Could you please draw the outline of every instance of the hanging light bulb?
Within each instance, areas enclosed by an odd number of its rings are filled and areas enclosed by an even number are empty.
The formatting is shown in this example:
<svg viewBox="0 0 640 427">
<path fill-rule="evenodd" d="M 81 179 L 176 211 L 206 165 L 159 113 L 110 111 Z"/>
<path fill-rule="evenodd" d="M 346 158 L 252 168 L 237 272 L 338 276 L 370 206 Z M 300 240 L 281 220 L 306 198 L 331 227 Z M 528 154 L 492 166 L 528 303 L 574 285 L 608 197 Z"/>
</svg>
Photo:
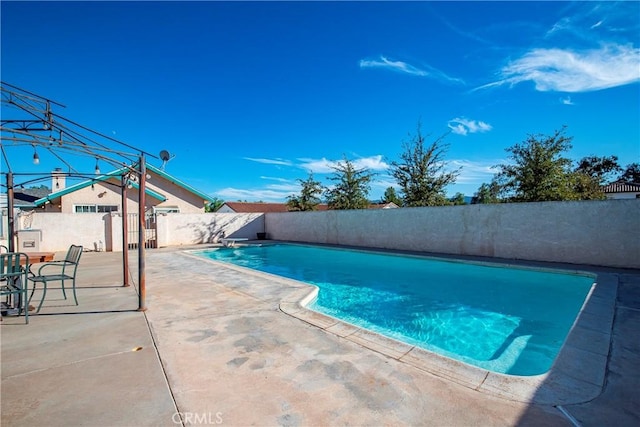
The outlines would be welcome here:
<svg viewBox="0 0 640 427">
<path fill-rule="evenodd" d="M 34 146 L 33 163 L 33 164 L 38 165 L 40 162 L 39 156 L 36 150 L 35 144 Z"/>
<path fill-rule="evenodd" d="M 98 175 L 101 173 L 100 170 L 98 162 L 98 159 L 96 159 L 95 174 Z"/>
</svg>

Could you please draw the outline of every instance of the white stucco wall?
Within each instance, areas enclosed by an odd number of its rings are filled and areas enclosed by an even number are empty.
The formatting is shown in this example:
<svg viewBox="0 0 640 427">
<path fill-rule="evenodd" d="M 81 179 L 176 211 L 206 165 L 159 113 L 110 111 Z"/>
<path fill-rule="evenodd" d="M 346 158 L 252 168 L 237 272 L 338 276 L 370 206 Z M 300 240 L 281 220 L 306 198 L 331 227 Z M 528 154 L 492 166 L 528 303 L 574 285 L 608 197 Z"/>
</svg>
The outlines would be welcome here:
<svg viewBox="0 0 640 427">
<path fill-rule="evenodd" d="M 157 216 L 158 242 L 159 247 L 217 242 L 224 230 L 225 237 L 256 239 L 256 233 L 264 231 L 264 214 L 256 213 L 208 213 L 204 214 L 169 214 Z"/>
<path fill-rule="evenodd" d="M 36 211 L 31 220 L 31 229 L 37 230 L 41 231 L 40 251 L 66 251 L 71 244 L 82 245 L 85 250 L 97 250 L 101 244 L 104 251 L 108 235 L 107 230 L 110 226 L 110 215 L 102 213 L 87 213 L 83 214 L 61 213 L 48 213 Z M 23 227 L 16 221 L 17 230 Z"/>
<path fill-rule="evenodd" d="M 216 242 L 223 230 L 227 237 L 256 238 L 256 233 L 266 231 L 270 239 L 430 252 L 571 263 L 631 268 L 640 268 L 640 199 L 619 200 L 451 206 L 446 207 L 375 210 L 237 214 L 231 213 L 174 214 L 157 215 L 158 245 L 162 247 Z M 42 231 L 41 251 L 64 251 L 71 244 L 80 244 L 93 251 L 102 244 L 104 250 L 122 251 L 122 220 L 119 214 L 78 214 L 35 211 L 30 221 L 30 228 Z M 19 217 L 16 221 L 16 229 L 26 228 Z"/>
<path fill-rule="evenodd" d="M 450 206 L 444 207 L 346 211 L 271 213 L 265 216 L 265 229 L 271 239 L 279 240 L 346 245 L 466 255 L 624 267 L 640 268 L 640 200 L 607 200 L 603 201 L 562 202 Z"/>
</svg>

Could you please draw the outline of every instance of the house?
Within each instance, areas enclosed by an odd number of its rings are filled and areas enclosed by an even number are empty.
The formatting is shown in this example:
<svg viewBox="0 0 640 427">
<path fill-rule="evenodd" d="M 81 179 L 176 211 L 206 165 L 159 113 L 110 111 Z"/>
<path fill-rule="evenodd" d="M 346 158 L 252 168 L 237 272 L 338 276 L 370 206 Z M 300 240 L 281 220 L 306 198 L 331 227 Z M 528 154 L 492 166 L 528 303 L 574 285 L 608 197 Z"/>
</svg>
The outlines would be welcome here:
<svg viewBox="0 0 640 427">
<path fill-rule="evenodd" d="M 619 181 L 607 185 L 601 188 L 604 192 L 607 199 L 627 199 L 640 198 L 640 183 L 635 183 Z"/>
<path fill-rule="evenodd" d="M 289 212 L 289 209 L 286 203 L 240 202 L 226 202 L 215 212 L 224 213 L 264 213 L 285 212 Z M 392 203 L 371 204 L 368 209 L 383 209 L 398 208 L 398 206 L 391 202 Z M 330 209 L 327 204 L 318 204 L 315 209 L 317 211 L 325 211 Z"/>
<path fill-rule="evenodd" d="M 14 208 L 22 210 L 31 210 L 36 208 L 35 201 L 44 197 L 51 193 L 49 189 L 45 187 L 39 188 L 14 188 Z M 6 201 L 1 205 L 6 207 Z"/>
<path fill-rule="evenodd" d="M 122 212 L 122 186 L 121 175 L 128 169 L 122 168 L 86 181 L 66 187 L 66 174 L 59 169 L 53 170 L 51 186 L 53 192 L 45 195 L 33 201 L 33 206 L 45 212 L 80 213 L 99 213 Z M 145 203 L 147 212 L 154 213 L 203 213 L 205 204 L 212 201 L 212 197 L 175 178 L 153 165 L 146 164 L 147 177 L 145 188 Z M 127 185 L 127 211 L 131 213 L 138 212 L 138 183 L 133 179 Z"/>
<path fill-rule="evenodd" d="M 394 209 L 399 208 L 399 206 L 392 202 L 387 202 L 389 203 L 383 203 L 371 204 L 368 209 Z"/>
</svg>

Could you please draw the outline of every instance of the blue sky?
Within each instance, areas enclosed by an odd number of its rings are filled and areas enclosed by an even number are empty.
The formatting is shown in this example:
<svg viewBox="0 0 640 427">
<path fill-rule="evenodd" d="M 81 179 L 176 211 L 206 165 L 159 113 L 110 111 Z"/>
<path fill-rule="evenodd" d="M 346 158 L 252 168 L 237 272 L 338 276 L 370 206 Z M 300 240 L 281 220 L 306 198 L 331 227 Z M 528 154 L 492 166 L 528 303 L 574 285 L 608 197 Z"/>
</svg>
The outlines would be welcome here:
<svg viewBox="0 0 640 427">
<path fill-rule="evenodd" d="M 166 172 L 213 196 L 226 200 L 281 201 L 300 190 L 296 181 L 311 173 L 326 186 L 332 163 L 345 157 L 377 173 L 369 198 L 378 199 L 387 187 L 395 184 L 388 171 L 388 163 L 397 159 L 420 121 L 429 142 L 445 133 L 449 149 L 445 157 L 451 167 L 463 167 L 457 181 L 447 192 L 472 195 L 483 182 L 489 182 L 497 164 L 507 161 L 507 148 L 533 134 L 549 134 L 565 125 L 574 140 L 570 157 L 617 155 L 622 166 L 640 160 L 640 2 L 279 2 L 1 2 L 2 80 L 67 105 L 57 113 L 153 154 L 165 149 L 176 156 L 166 165 Z M 44 152 L 39 165 L 31 164 L 32 147 L 7 147 L 13 171 L 46 172 L 64 165 Z M 76 169 L 93 170 L 95 160 L 88 159 Z"/>
</svg>

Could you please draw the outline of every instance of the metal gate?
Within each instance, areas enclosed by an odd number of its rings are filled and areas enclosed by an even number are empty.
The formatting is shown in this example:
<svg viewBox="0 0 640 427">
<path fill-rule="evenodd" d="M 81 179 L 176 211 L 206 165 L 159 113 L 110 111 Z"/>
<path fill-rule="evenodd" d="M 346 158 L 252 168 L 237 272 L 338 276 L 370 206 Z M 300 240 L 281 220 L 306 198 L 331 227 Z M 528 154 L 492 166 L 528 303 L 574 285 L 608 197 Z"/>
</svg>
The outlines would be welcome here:
<svg viewBox="0 0 640 427">
<path fill-rule="evenodd" d="M 145 237 L 144 242 L 145 248 L 157 248 L 157 228 L 155 215 L 151 214 L 147 214 L 145 217 Z M 134 249 L 138 248 L 139 238 L 139 228 L 138 213 L 129 213 L 127 218 L 128 224 L 128 249 Z"/>
</svg>

